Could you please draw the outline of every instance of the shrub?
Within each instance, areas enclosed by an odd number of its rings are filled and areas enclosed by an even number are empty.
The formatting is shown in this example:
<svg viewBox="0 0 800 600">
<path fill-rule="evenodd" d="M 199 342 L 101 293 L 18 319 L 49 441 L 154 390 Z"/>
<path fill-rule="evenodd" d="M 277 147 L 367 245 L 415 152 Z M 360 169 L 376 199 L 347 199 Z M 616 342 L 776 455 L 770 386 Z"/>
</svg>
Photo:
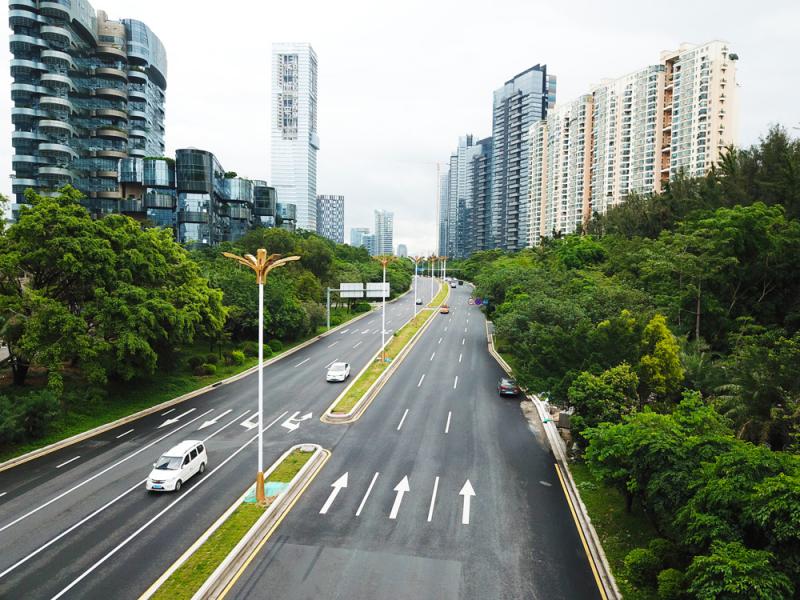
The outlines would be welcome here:
<svg viewBox="0 0 800 600">
<path fill-rule="evenodd" d="M 194 369 L 194 374 L 200 376 L 208 375 L 212 375 L 216 374 L 217 368 L 215 364 L 205 363 Z"/>
<path fill-rule="evenodd" d="M 241 349 L 245 356 L 250 357 L 256 357 L 258 354 L 258 346 L 257 342 L 248 341 L 243 343 Z"/>
<path fill-rule="evenodd" d="M 271 348 L 273 352 L 279 352 L 283 349 L 283 345 L 281 341 L 277 339 L 271 339 L 268 343 L 269 347 Z"/>
<path fill-rule="evenodd" d="M 654 553 L 661 563 L 663 567 L 671 567 L 678 566 L 679 558 L 679 552 L 674 542 L 663 538 L 653 538 L 648 545 L 648 549 Z"/>
<path fill-rule="evenodd" d="M 205 363 L 215 365 L 219 362 L 219 356 L 215 353 L 210 353 L 206 355 L 205 359 Z"/>
<path fill-rule="evenodd" d="M 371 306 L 368 302 L 357 302 L 352 306 L 352 311 L 356 313 L 361 313 L 366 312 L 370 310 Z"/>
<path fill-rule="evenodd" d="M 204 363 L 204 358 L 200 356 L 192 356 L 188 359 L 187 363 L 192 370 L 194 370 L 200 366 Z"/>
<path fill-rule="evenodd" d="M 272 356 L 273 352 L 272 348 L 269 345 L 265 344 L 263 346 L 263 357 L 265 360 Z M 256 346 L 256 357 L 257 355 L 257 344 Z"/>
<path fill-rule="evenodd" d="M 656 582 L 656 578 L 661 568 L 660 561 L 653 551 L 643 548 L 636 548 L 627 554 L 624 560 L 625 567 L 630 581 L 637 587 L 653 587 Z"/>
<path fill-rule="evenodd" d="M 227 365 L 233 365 L 234 363 L 231 351 L 227 351 L 223 352 L 223 360 L 226 366 Z"/>
<path fill-rule="evenodd" d="M 245 354 L 241 351 L 235 350 L 230 353 L 231 363 L 237 365 L 242 365 L 245 361 Z"/>
<path fill-rule="evenodd" d="M 60 403 L 57 397 L 49 390 L 38 390 L 12 400 L 5 396 L 0 396 L 0 443 L 14 443 L 41 436 L 45 434 L 51 421 L 57 416 L 60 409 Z"/>
<path fill-rule="evenodd" d="M 680 600 L 686 597 L 685 590 L 685 581 L 684 574 L 679 570 L 674 568 L 670 568 L 662 571 L 658 574 L 657 583 L 658 596 L 659 600 Z"/>
</svg>

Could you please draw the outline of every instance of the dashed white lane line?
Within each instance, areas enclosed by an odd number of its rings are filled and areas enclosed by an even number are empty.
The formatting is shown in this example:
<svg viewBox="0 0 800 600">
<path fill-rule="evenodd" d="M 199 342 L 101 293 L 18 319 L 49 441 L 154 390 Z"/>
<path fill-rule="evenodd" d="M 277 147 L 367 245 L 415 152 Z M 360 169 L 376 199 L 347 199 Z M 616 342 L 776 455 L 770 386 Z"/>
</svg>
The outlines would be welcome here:
<svg viewBox="0 0 800 600">
<path fill-rule="evenodd" d="M 77 456 L 60 464 L 55 467 L 56 469 L 60 469 L 62 467 L 79 459 L 80 457 L 81 456 Z"/>
<path fill-rule="evenodd" d="M 448 328 L 446 326 L 444 329 L 445 333 L 446 332 Z"/>
<path fill-rule="evenodd" d="M 405 410 L 401 419 L 397 427 L 397 431 L 399 431 L 400 430 L 409 411 L 409 409 L 405 409 Z"/>
<path fill-rule="evenodd" d="M 127 431 L 117 436 L 116 435 L 116 439 L 119 439 L 133 432 L 134 430 L 135 429 L 131 429 Z"/>
<path fill-rule="evenodd" d="M 361 501 L 357 510 L 354 516 L 359 516 L 368 498 L 379 475 L 379 472 L 375 472 L 375 473 L 367 490 Z"/>
<path fill-rule="evenodd" d="M 327 346 L 329 348 L 330 348 L 336 345 L 337 343 L 338 345 L 338 341 L 336 341 Z"/>
<path fill-rule="evenodd" d="M 459 356 L 458 362 L 461 363 L 462 361 L 463 354 L 460 353 Z"/>
<path fill-rule="evenodd" d="M 165 416 L 176 410 L 175 408 L 171 408 L 160 415 L 161 416 Z"/>
<path fill-rule="evenodd" d="M 356 348 L 364 342 L 360 341 L 354 345 L 353 348 L 354 349 Z"/>
<path fill-rule="evenodd" d="M 376 329 L 371 333 L 376 334 L 380 332 L 380 329 Z"/>
<path fill-rule="evenodd" d="M 330 368 L 338 359 L 335 359 L 326 365 L 325 366 L 326 369 Z"/>
<path fill-rule="evenodd" d="M 438 487 L 439 479 L 438 475 L 435 479 L 429 510 L 427 520 L 429 522 L 431 522 L 433 514 L 435 503 Z"/>
<path fill-rule="evenodd" d="M 436 353 L 434 352 L 433 352 L 430 358 L 430 360 L 431 362 L 434 358 Z"/>
<path fill-rule="evenodd" d="M 441 344 L 443 338 L 440 337 L 437 343 L 440 344 Z"/>
<path fill-rule="evenodd" d="M 465 345 L 465 338 L 462 338 L 462 345 Z"/>
<path fill-rule="evenodd" d="M 348 329 L 345 329 L 340 332 L 342 334 L 344 334 L 348 332 L 349 331 L 349 327 Z"/>
<path fill-rule="evenodd" d="M 7 494 L 7 492 L 1 492 L 0 494 L 0 498 L 1 497 Z"/>
<path fill-rule="evenodd" d="M 468 332 L 468 328 L 466 326 L 465 329 L 465 333 Z"/>
<path fill-rule="evenodd" d="M 458 381 L 458 376 L 455 376 L 454 384 L 453 385 L 453 389 L 456 389 Z"/>
<path fill-rule="evenodd" d="M 306 359 L 295 365 L 294 368 L 296 368 L 307 362 L 311 360 L 310 356 L 309 358 Z"/>
<path fill-rule="evenodd" d="M 446 425 L 444 432 L 444 433 L 448 435 L 450 426 L 452 411 L 448 411 L 448 415 Z"/>
<path fill-rule="evenodd" d="M 548 487 L 552 487 L 552 484 L 546 481 L 540 480 L 539 483 L 544 486 Z"/>
<path fill-rule="evenodd" d="M 425 374 L 423 374 L 420 379 L 418 383 L 417 387 L 421 387 L 422 384 L 424 380 L 425 376 Z"/>
<path fill-rule="evenodd" d="M 365 334 L 367 334 L 371 331 L 368 329 L 361 331 L 362 335 Z"/>
</svg>

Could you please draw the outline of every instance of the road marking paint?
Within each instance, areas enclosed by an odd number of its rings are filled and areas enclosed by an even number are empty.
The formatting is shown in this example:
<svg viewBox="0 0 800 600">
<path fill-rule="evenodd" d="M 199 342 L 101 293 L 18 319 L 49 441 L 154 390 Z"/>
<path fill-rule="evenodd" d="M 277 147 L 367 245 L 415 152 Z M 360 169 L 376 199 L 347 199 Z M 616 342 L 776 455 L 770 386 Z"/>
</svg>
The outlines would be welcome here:
<svg viewBox="0 0 800 600">
<path fill-rule="evenodd" d="M 465 345 L 465 338 L 462 338 L 462 345 Z"/>
<path fill-rule="evenodd" d="M 405 409 L 405 410 L 402 417 L 400 422 L 397 427 L 397 431 L 399 431 L 400 430 L 409 411 L 409 409 Z"/>
<path fill-rule="evenodd" d="M 355 514 L 356 517 L 360 515 L 365 504 L 368 498 L 379 475 L 379 472 L 375 472 L 375 473 L 367 490 L 361 501 Z"/>
<path fill-rule="evenodd" d="M 410 491 L 408 476 L 405 476 L 393 490 L 397 492 L 389 517 L 391 519 L 396 519 L 404 494 Z"/>
<path fill-rule="evenodd" d="M 56 496 L 38 507 L 26 513 L 0 528 L 1 532 L 21 521 L 62 498 L 73 491 L 83 486 L 130 459 L 151 447 L 166 438 L 189 425 L 194 421 L 208 414 L 212 410 L 209 410 L 181 426 L 176 428 L 138 450 L 128 455 L 124 458 L 69 489 Z"/>
<path fill-rule="evenodd" d="M 134 430 L 135 429 L 131 429 L 127 431 L 117 436 L 116 435 L 116 439 L 119 439 L 133 432 Z"/>
<path fill-rule="evenodd" d="M 438 487 L 439 479 L 438 475 L 435 479 L 429 510 L 427 520 L 427 521 L 431 523 L 433 514 L 435 503 Z"/>
<path fill-rule="evenodd" d="M 422 384 L 424 380 L 425 376 L 425 374 L 423 374 L 420 379 L 418 383 L 417 387 L 420 387 Z"/>
<path fill-rule="evenodd" d="M 338 341 L 336 341 L 332 343 L 327 346 L 329 348 L 330 348 L 336 345 L 337 343 L 338 345 Z"/>
<path fill-rule="evenodd" d="M 433 352 L 430 358 L 430 361 L 432 361 L 435 356 L 435 354 L 437 353 Z"/>
<path fill-rule="evenodd" d="M 326 365 L 325 366 L 326 369 L 330 368 L 338 359 L 335 359 Z"/>
<path fill-rule="evenodd" d="M 445 333 L 446 332 L 448 328 L 446 326 L 444 329 Z"/>
<path fill-rule="evenodd" d="M 471 497 L 476 496 L 469 480 L 467 480 L 458 495 L 463 495 L 462 524 L 467 526 L 470 522 L 470 505 Z"/>
<path fill-rule="evenodd" d="M 367 334 L 371 331 L 368 329 L 361 331 L 362 335 L 365 334 Z"/>
<path fill-rule="evenodd" d="M 465 329 L 465 333 L 468 332 L 468 328 L 466 326 Z"/>
<path fill-rule="evenodd" d="M 441 343 L 443 338 L 441 337 L 440 337 L 437 343 L 439 344 Z"/>
<path fill-rule="evenodd" d="M 195 411 L 197 408 L 192 408 L 175 417 L 166 420 L 156 428 L 159 429 L 168 425 L 175 423 L 183 417 Z M 214 409 L 209 409 L 212 410 Z"/>
<path fill-rule="evenodd" d="M 581 527 L 571 499 L 570 499 L 562 473 L 558 463 L 554 464 L 564 494 L 571 513 L 583 547 L 594 576 L 597 587 L 603 600 L 607 600 L 607 596 L 594 561 L 588 547 L 583 531 Z"/>
<path fill-rule="evenodd" d="M 198 427 L 198 431 L 215 424 L 221 419 L 234 410 L 232 409 L 228 409 L 222 412 L 218 416 L 213 419 L 208 420 Z"/>
<path fill-rule="evenodd" d="M 445 434 L 449 433 L 450 424 L 451 420 L 452 411 L 448 411 L 448 415 L 446 425 L 444 432 Z"/>
<path fill-rule="evenodd" d="M 60 469 L 62 467 L 79 459 L 80 457 L 81 456 L 77 456 L 65 462 L 60 464 L 55 467 L 56 469 Z"/>
<path fill-rule="evenodd" d="M 346 488 L 348 484 L 348 473 L 346 472 L 330 486 L 334 488 L 330 495 L 319 512 L 319 514 L 326 514 L 342 488 Z"/>
<path fill-rule="evenodd" d="M 456 389 L 458 381 L 458 376 L 455 376 L 454 384 L 453 385 L 453 389 Z"/>
<path fill-rule="evenodd" d="M 463 354 L 460 353 L 459 356 L 458 362 L 461 363 L 462 361 Z"/>
<path fill-rule="evenodd" d="M 349 327 L 348 329 L 345 329 L 339 332 L 342 334 L 344 334 L 348 332 L 349 331 Z"/>
<path fill-rule="evenodd" d="M 363 343 L 364 342 L 360 341 L 358 343 L 353 346 L 353 349 L 357 348 L 357 347 Z"/>
<path fill-rule="evenodd" d="M 176 409 L 174 408 L 172 408 L 168 410 L 167 411 L 163 413 L 162 412 L 160 416 L 165 416 L 170 413 L 175 411 Z"/>
<path fill-rule="evenodd" d="M 143 525 L 131 534 L 96 562 L 51 599 L 56 600 L 63 596 L 120 550 L 144 531 L 148 530 L 152 524 L 156 522 L 167 512 L 173 508 L 176 504 L 195 491 L 215 473 L 223 467 L 250 444 L 258 438 L 258 433 L 252 437 L 216 467 L 210 471 L 203 477 L 196 484 L 189 488 Z M 276 423 L 283 415 L 265 427 L 262 431 L 264 431 Z M 137 487 L 141 485 L 142 482 L 138 482 Z M 4 572 L 0 577 L 6 573 Z"/>
<path fill-rule="evenodd" d="M 546 481 L 540 480 L 539 483 L 544 486 L 551 487 L 552 485 L 552 484 Z"/>
<path fill-rule="evenodd" d="M 296 368 L 307 362 L 311 360 L 310 356 L 309 358 L 306 359 L 295 365 L 294 368 Z"/>
<path fill-rule="evenodd" d="M 1 492 L 0 495 L 0 497 L 4 496 L 8 493 L 6 492 Z"/>
</svg>

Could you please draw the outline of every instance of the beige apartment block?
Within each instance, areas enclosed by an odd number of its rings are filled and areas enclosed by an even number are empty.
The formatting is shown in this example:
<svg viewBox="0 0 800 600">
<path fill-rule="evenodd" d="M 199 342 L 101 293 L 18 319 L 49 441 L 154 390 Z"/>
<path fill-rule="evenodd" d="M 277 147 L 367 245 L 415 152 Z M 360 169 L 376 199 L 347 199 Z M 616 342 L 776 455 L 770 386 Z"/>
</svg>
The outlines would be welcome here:
<svg viewBox="0 0 800 600">
<path fill-rule="evenodd" d="M 701 45 L 684 44 L 679 49 L 662 53 L 660 62 L 613 80 L 606 80 L 591 88 L 590 93 L 550 111 L 546 119 L 530 127 L 530 179 L 529 194 L 531 221 L 529 245 L 538 245 L 543 237 L 580 231 L 594 213 L 604 214 L 608 208 L 625 201 L 633 193 L 644 194 L 661 192 L 664 184 L 680 172 L 690 176 L 701 176 L 717 163 L 725 147 L 735 142 L 737 121 L 735 67 L 736 55 L 730 53 L 727 42 L 714 41 Z"/>
</svg>

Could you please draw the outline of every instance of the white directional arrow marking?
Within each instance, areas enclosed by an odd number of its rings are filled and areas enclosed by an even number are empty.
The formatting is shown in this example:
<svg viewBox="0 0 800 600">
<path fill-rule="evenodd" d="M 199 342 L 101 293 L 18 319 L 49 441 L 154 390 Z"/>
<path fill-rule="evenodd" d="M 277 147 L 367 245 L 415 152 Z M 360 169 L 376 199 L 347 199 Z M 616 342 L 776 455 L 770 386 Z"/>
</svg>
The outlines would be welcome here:
<svg viewBox="0 0 800 600">
<path fill-rule="evenodd" d="M 299 423 L 312 418 L 312 413 L 308 413 L 298 418 L 299 411 L 297 411 L 284 422 L 280 425 L 290 431 L 294 431 L 299 427 Z"/>
<path fill-rule="evenodd" d="M 463 501 L 462 524 L 468 525 L 470 521 L 470 505 L 471 497 L 476 496 L 469 480 L 467 480 L 458 495 L 463 495 Z"/>
<path fill-rule="evenodd" d="M 391 519 L 396 519 L 397 514 L 399 510 L 404 494 L 410 491 L 409 483 L 407 475 L 401 481 L 394 489 L 397 493 L 396 497 L 393 504 L 389 517 Z"/>
<path fill-rule="evenodd" d="M 215 418 L 211 420 L 206 421 L 198 427 L 198 430 L 201 430 L 207 427 L 217 423 L 221 418 L 232 412 L 232 409 L 228 409 L 219 415 Z"/>
<path fill-rule="evenodd" d="M 193 408 L 173 418 L 167 419 L 157 428 L 161 428 L 168 425 L 172 424 L 176 422 L 184 416 L 185 416 L 196 410 L 196 408 Z"/>
<path fill-rule="evenodd" d="M 249 430 L 254 428 L 258 426 L 258 421 L 257 423 L 258 415 L 257 413 L 250 417 L 246 420 L 239 424 Z M 255 419 L 255 422 L 252 420 Z"/>
<path fill-rule="evenodd" d="M 334 488 L 320 511 L 320 514 L 326 514 L 337 496 L 339 492 L 342 488 L 346 488 L 348 484 L 348 474 L 347 472 L 339 478 L 330 486 Z"/>
</svg>

